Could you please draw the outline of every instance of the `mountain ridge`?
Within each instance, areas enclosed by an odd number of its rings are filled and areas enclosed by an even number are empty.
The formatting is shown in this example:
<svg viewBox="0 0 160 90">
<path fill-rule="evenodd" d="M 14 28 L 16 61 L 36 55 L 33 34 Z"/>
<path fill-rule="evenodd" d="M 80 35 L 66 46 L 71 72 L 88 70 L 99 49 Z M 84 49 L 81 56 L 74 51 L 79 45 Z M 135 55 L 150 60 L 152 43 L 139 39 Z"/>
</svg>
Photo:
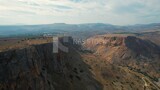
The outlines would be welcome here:
<svg viewBox="0 0 160 90">
<path fill-rule="evenodd" d="M 93 35 L 94 31 L 97 34 L 111 33 L 118 32 L 138 32 L 152 30 L 160 30 L 160 24 L 158 23 L 148 24 L 140 25 L 122 26 L 113 25 L 109 24 L 97 23 L 79 24 L 72 24 L 58 23 L 54 23 L 56 24 L 52 24 L 36 25 L 25 25 L 13 26 L 15 25 L 7 26 L 0 26 L 0 36 L 3 37 L 15 36 L 36 35 L 43 35 L 44 33 L 57 34 L 68 34 L 72 36 L 74 36 L 79 35 L 76 33 L 82 34 L 81 36 L 86 32 L 88 32 L 90 35 L 87 36 Z M 10 33 L 11 32 L 13 33 Z M 75 34 L 77 35 L 74 35 Z"/>
<path fill-rule="evenodd" d="M 160 57 L 160 47 L 157 45 L 147 40 L 143 40 L 134 36 L 124 36 L 100 35 L 101 36 L 97 36 L 89 38 L 84 44 L 84 46 L 87 50 L 91 50 L 95 53 L 94 54 L 99 56 L 104 59 L 108 62 L 119 65 L 131 67 L 133 69 L 138 69 L 143 72 L 147 72 L 149 76 L 150 76 L 153 78 L 158 78 L 160 77 L 158 65 L 160 65 L 159 61 Z M 145 66 L 146 65 L 148 66 Z"/>
</svg>

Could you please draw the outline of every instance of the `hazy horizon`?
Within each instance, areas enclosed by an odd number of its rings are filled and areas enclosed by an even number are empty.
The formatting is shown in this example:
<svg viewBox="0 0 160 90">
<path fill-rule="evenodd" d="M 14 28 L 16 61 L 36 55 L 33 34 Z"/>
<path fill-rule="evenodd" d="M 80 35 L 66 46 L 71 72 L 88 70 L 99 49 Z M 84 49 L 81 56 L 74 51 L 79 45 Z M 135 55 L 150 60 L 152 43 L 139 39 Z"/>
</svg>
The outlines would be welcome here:
<svg viewBox="0 0 160 90">
<path fill-rule="evenodd" d="M 94 22 L 96 23 L 92 22 L 94 23 L 63 23 L 59 22 L 61 23 L 48 23 L 34 24 L 0 24 L 0 26 L 28 26 L 32 25 L 30 26 L 34 25 L 32 26 L 37 25 L 50 25 L 54 24 L 52 25 L 57 24 L 61 24 L 72 25 L 76 25 L 89 24 L 104 24 L 109 25 L 122 26 L 129 26 L 140 25 L 144 25 L 155 24 L 159 24 L 160 22 L 156 22 L 146 23 L 139 23 L 133 24 L 119 25 L 107 23 Z"/>
</svg>

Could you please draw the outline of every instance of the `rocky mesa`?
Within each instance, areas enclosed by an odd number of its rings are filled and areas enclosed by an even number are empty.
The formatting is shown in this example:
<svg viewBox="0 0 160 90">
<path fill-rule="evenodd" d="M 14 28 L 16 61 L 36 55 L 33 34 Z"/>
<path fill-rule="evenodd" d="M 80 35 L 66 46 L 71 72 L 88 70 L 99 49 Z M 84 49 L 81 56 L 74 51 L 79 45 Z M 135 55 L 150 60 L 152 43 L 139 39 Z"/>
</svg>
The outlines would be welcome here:
<svg viewBox="0 0 160 90">
<path fill-rule="evenodd" d="M 154 90 L 160 90 L 158 85 L 160 76 L 160 61 L 159 63 L 160 57 L 160 48 L 155 44 L 149 41 L 138 38 L 133 35 L 100 35 L 89 38 L 85 41 L 83 45 L 83 49 L 81 45 L 77 45 L 71 37 L 60 37 L 55 39 L 60 43 L 55 43 L 62 48 L 58 48 L 56 52 L 54 50 L 55 46 L 52 40 L 46 39 L 40 39 L 37 43 L 37 39 L 35 40 L 31 40 L 29 45 L 25 43 L 25 41 L 22 42 L 23 45 L 17 46 L 22 48 L 13 47 L 12 49 L 7 49 L 0 51 L 0 90 L 141 90 L 145 89 Z M 42 44 L 38 42 L 44 40 Z"/>
<path fill-rule="evenodd" d="M 84 46 L 87 50 L 91 50 L 94 54 L 100 57 L 109 63 L 127 67 L 129 67 L 129 68 L 137 71 L 147 75 L 148 76 L 157 80 L 160 76 L 160 61 L 159 63 L 160 57 L 160 47 L 157 45 L 148 40 L 144 40 L 133 35 L 126 35 L 120 34 L 122 35 L 114 34 L 108 34 L 106 35 L 100 35 L 92 37 L 88 39 L 84 42 Z"/>
<path fill-rule="evenodd" d="M 68 52 L 65 52 L 59 49 L 57 53 L 53 53 L 53 45 L 51 42 L 42 44 L 32 45 L 19 49 L 14 49 L 0 52 L 0 90 L 101 90 L 102 88 L 101 84 L 92 77 L 91 73 L 88 69 L 88 65 L 83 62 L 81 57 L 77 50 L 74 48 L 73 41 L 71 37 L 60 37 L 62 38 L 58 38 L 59 42 L 63 44 L 64 46 L 68 48 Z M 68 38 L 68 42 L 64 42 L 63 39 L 65 39 Z"/>
</svg>

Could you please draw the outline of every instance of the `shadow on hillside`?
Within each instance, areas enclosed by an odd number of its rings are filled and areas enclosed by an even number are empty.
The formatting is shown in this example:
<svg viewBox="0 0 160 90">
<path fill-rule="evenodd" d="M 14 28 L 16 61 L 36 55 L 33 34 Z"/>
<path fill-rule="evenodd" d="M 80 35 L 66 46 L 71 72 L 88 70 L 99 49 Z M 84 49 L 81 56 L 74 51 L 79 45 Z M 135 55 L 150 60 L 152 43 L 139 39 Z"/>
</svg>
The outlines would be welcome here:
<svg viewBox="0 0 160 90">
<path fill-rule="evenodd" d="M 77 47 L 71 46 L 73 45 L 69 45 L 66 47 L 69 47 L 69 52 L 66 53 L 61 51 L 59 52 L 58 59 L 61 62 L 58 62 L 62 65 L 59 65 L 64 67 L 62 68 L 63 67 L 59 67 L 59 70 L 62 70 L 63 74 L 65 74 L 66 77 L 67 75 L 67 79 L 66 79 L 71 85 L 70 89 L 68 90 L 103 90 L 103 85 L 95 79 L 94 80 L 94 75 L 93 75 L 90 70 L 92 68 L 84 62 L 82 56 L 81 58 L 81 54 L 78 51 Z"/>
<path fill-rule="evenodd" d="M 56 54 L 53 54 L 53 49 L 52 51 L 53 46 L 51 42 L 47 44 L 35 45 L 21 49 L 9 50 L 10 51 L 1 52 L 0 55 L 0 68 L 1 66 L 0 75 L 0 90 L 101 90 L 104 88 L 103 87 L 98 81 L 94 79 L 93 75 L 90 71 L 90 66 L 83 62 L 83 60 L 80 54 L 72 45 L 69 45 L 69 52 L 67 53 L 61 51 Z"/>
</svg>

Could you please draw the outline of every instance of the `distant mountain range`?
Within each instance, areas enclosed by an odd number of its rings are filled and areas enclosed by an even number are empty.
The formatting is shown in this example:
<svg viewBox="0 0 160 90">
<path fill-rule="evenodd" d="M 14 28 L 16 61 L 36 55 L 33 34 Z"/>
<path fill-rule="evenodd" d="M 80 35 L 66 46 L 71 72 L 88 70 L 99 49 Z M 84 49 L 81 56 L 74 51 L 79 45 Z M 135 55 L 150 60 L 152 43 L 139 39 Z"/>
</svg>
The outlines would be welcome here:
<svg viewBox="0 0 160 90">
<path fill-rule="evenodd" d="M 110 33 L 119 32 L 137 32 L 153 30 L 160 30 L 160 23 L 145 24 L 141 24 L 126 26 L 120 26 L 108 24 L 98 23 L 79 24 L 72 24 L 58 23 L 54 23 L 56 24 L 52 24 L 34 25 L 14 25 L 4 26 L 0 26 L 0 37 L 7 37 L 22 36 L 39 35 L 43 35 L 44 33 L 55 34 L 65 34 L 75 36 L 86 36 L 87 34 L 87 37 L 91 35 L 98 34 Z"/>
</svg>

